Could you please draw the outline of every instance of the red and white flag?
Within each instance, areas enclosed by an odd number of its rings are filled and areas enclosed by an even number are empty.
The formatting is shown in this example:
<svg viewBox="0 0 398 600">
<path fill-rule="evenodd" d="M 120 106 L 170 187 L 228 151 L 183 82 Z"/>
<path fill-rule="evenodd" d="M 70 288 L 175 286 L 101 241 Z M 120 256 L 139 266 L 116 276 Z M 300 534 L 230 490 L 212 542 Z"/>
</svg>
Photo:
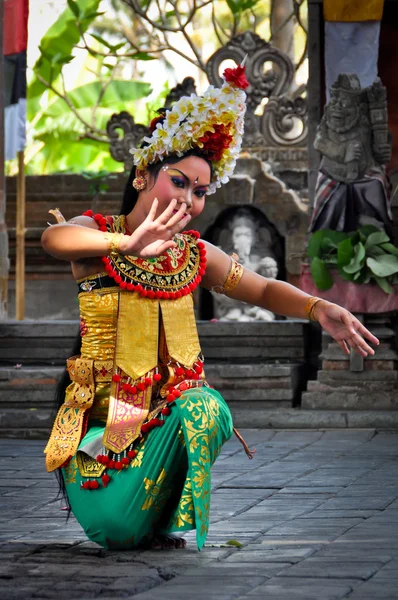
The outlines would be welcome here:
<svg viewBox="0 0 398 600">
<path fill-rule="evenodd" d="M 5 89 L 5 160 L 16 158 L 17 152 L 24 149 L 26 136 L 26 62 L 28 17 L 29 11 L 29 0 L 4 0 L 4 31 Z"/>
</svg>

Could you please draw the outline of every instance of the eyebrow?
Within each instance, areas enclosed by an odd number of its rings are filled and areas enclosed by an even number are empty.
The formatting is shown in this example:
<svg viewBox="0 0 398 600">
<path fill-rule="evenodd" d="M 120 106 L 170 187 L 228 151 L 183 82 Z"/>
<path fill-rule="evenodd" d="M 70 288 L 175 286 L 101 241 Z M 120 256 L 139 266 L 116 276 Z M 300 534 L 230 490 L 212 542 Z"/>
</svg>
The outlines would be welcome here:
<svg viewBox="0 0 398 600">
<path fill-rule="evenodd" d="M 172 173 L 172 171 L 175 171 L 181 174 L 187 181 L 190 185 L 191 182 L 188 176 L 177 168 L 172 168 L 167 171 L 170 173 Z M 198 188 L 199 187 L 208 187 L 210 186 L 210 182 L 209 184 L 199 184 Z"/>
</svg>

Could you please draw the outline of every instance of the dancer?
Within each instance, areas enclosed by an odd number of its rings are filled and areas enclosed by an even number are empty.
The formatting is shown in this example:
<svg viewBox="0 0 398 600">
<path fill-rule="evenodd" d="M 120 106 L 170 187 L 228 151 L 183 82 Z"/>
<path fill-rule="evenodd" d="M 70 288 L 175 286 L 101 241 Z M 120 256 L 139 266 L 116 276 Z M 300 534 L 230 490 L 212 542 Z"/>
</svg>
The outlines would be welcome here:
<svg viewBox="0 0 398 600">
<path fill-rule="evenodd" d="M 207 384 L 194 315 L 192 293 L 198 285 L 286 316 L 316 319 L 348 354 L 350 346 L 363 355 L 375 353 L 365 340 L 375 344 L 379 342 L 352 314 L 334 304 L 309 296 L 285 282 L 266 279 L 249 270 L 211 244 L 200 240 L 197 231 L 186 229 L 189 221 L 203 211 L 206 196 L 230 178 L 241 146 L 247 82 L 242 67 L 225 70 L 222 89 L 209 87 L 203 96 L 184 97 L 151 123 L 151 134 L 134 153 L 135 164 L 129 177 L 120 216 L 103 216 L 90 211 L 66 223 L 51 226 L 42 234 L 43 247 L 56 258 L 72 261 L 72 272 L 77 282 L 80 311 L 81 346 L 67 362 L 68 386 L 60 391 L 60 407 L 45 451 L 47 471 L 58 471 L 71 509 L 89 538 L 107 549 L 132 549 L 146 544 L 152 547 L 184 547 L 185 540 L 169 538 L 169 534 L 195 528 L 198 548 L 203 547 L 208 529 L 210 501 L 210 469 L 221 448 L 234 432 L 230 412 L 221 395 Z"/>
</svg>

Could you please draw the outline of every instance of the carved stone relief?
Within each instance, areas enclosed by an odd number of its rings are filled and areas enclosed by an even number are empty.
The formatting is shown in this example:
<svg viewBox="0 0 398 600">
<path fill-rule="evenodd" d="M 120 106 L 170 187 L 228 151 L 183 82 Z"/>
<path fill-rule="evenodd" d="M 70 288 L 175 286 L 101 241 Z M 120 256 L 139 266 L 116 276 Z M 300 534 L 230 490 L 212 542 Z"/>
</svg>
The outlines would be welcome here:
<svg viewBox="0 0 398 600">
<path fill-rule="evenodd" d="M 284 147 L 305 146 L 307 138 L 307 102 L 301 95 L 305 90 L 305 85 L 293 95 L 289 95 L 289 91 L 294 75 L 294 66 L 288 55 L 266 42 L 253 32 L 248 31 L 235 37 L 222 48 L 216 51 L 209 60 L 206 69 L 210 83 L 218 87 L 222 84 L 222 63 L 227 59 L 232 59 L 239 65 L 245 58 L 246 76 L 250 84 L 247 90 L 247 109 L 243 145 L 247 147 L 260 146 L 279 146 Z M 259 106 L 267 99 L 262 116 L 255 114 Z"/>
</svg>

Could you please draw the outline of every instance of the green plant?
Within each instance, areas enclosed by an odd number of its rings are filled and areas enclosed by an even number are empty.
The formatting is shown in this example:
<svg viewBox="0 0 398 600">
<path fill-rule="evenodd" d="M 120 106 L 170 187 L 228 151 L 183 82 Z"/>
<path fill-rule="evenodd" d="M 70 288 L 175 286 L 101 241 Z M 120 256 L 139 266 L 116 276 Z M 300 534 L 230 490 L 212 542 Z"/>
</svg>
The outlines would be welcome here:
<svg viewBox="0 0 398 600">
<path fill-rule="evenodd" d="M 398 284 L 398 247 L 392 244 L 388 235 L 373 225 L 366 225 L 355 232 L 349 233 L 339 232 L 327 229 L 318 231 L 311 236 L 308 246 L 308 255 L 311 260 L 310 269 L 315 283 L 319 290 L 323 291 L 331 288 L 333 284 L 333 279 L 329 269 L 337 269 L 339 275 L 345 280 L 352 281 L 359 284 L 364 284 L 375 281 L 385 293 L 393 293 L 392 285 Z"/>
</svg>

